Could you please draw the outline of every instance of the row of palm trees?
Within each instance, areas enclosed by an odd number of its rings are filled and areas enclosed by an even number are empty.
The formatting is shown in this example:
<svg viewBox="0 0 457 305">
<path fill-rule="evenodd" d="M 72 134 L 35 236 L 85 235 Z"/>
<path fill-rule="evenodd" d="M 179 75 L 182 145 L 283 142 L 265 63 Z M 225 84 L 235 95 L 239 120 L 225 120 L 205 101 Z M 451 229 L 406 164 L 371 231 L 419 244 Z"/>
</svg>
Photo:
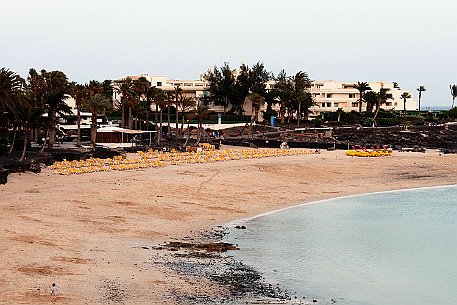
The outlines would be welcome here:
<svg viewBox="0 0 457 305">
<path fill-rule="evenodd" d="M 174 91 L 165 91 L 153 86 L 143 77 L 134 80 L 127 78 L 113 84 L 109 79 L 103 82 L 91 81 L 86 84 L 79 84 L 75 82 L 69 82 L 67 77 L 62 71 L 51 71 L 30 69 L 29 73 L 25 79 L 9 69 L 4 68 L 0 70 L 0 137 L 6 143 L 11 143 L 7 153 L 12 153 L 18 132 L 23 136 L 23 151 L 19 160 L 23 161 L 29 141 L 38 142 L 43 136 L 42 151 L 47 147 L 52 150 L 56 139 L 58 119 L 74 114 L 66 102 L 67 98 L 74 97 L 76 112 L 77 135 L 76 144 L 81 146 L 81 111 L 91 112 L 91 147 L 95 148 L 97 121 L 97 114 L 114 111 L 112 99 L 114 90 L 120 94 L 119 110 L 122 114 L 122 127 L 142 129 L 141 118 L 145 116 L 146 124 L 146 130 L 149 130 L 149 121 L 151 105 L 155 104 L 155 110 L 154 122 L 158 129 L 162 131 L 163 120 L 163 112 L 167 108 L 168 122 L 167 132 L 171 133 L 171 108 L 175 107 L 176 123 L 175 129 L 178 137 L 183 138 L 184 124 L 194 119 L 198 120 L 199 126 L 198 140 L 200 140 L 203 122 L 209 115 L 208 107 L 185 95 L 178 85 Z M 157 144 L 162 145 L 162 133 L 157 132 Z M 181 114 L 181 127 L 179 128 L 179 114 Z M 190 136 L 188 127 L 188 131 L 186 145 Z"/>
<path fill-rule="evenodd" d="M 51 71 L 30 69 L 27 78 L 23 79 L 16 73 L 5 68 L 0 68 L 0 128 L 3 141 L 11 143 L 7 153 L 12 153 L 18 132 L 22 133 L 23 141 L 23 147 L 19 162 L 24 159 L 27 147 L 30 141 L 38 142 L 42 135 L 44 140 L 42 144 L 41 152 L 45 149 L 46 143 L 48 148 L 52 149 L 56 140 L 58 118 L 72 114 L 72 110 L 66 102 L 70 95 L 74 97 L 77 110 L 77 121 L 78 127 L 77 144 L 81 145 L 80 123 L 81 119 L 80 114 L 82 109 L 91 113 L 91 146 L 94 147 L 96 134 L 97 120 L 97 113 L 110 110 L 113 105 L 109 96 L 110 81 L 102 82 L 92 81 L 85 85 L 74 82 L 69 82 L 67 77 L 62 71 Z M 10 131 L 11 129 L 13 135 L 9 137 Z"/>
<path fill-rule="evenodd" d="M 203 122 L 209 115 L 209 107 L 205 105 L 202 100 L 186 96 L 182 89 L 179 85 L 175 86 L 173 90 L 166 91 L 154 86 L 144 77 L 133 80 L 128 77 L 114 83 L 114 89 L 120 97 L 117 101 L 121 112 L 121 127 L 142 129 L 142 117 L 145 116 L 146 126 L 146 130 L 149 130 L 150 114 L 152 105 L 155 104 L 154 119 L 154 126 L 157 126 L 157 145 L 162 145 L 163 116 L 166 109 L 167 113 L 167 134 L 171 134 L 172 129 L 171 124 L 171 113 L 174 107 L 175 127 L 176 136 L 181 140 L 184 136 L 184 127 L 186 120 L 189 127 L 190 121 L 197 119 L 199 128 L 198 142 L 200 140 Z M 186 144 L 189 138 L 188 134 Z M 190 132 L 190 128 L 186 129 Z M 181 117 L 181 122 L 178 121 Z"/>
<path fill-rule="evenodd" d="M 375 106 L 376 110 L 374 117 L 375 120 L 380 110 L 381 105 L 386 103 L 388 99 L 392 99 L 392 96 L 387 93 L 391 90 L 389 88 L 385 88 L 382 83 L 379 92 L 374 92 L 371 88 L 367 82 L 357 82 L 356 88 L 359 92 L 359 112 L 362 112 L 362 103 L 367 103 L 367 111 L 372 111 L 373 105 Z M 422 93 L 426 91 L 426 87 L 422 85 L 415 89 L 419 92 L 418 103 L 419 114 L 421 110 L 421 103 Z M 403 113 L 406 114 L 406 100 L 412 97 L 409 93 L 405 91 L 400 95 L 404 102 L 403 109 Z M 398 88 L 398 84 L 394 82 L 394 87 Z"/>
</svg>

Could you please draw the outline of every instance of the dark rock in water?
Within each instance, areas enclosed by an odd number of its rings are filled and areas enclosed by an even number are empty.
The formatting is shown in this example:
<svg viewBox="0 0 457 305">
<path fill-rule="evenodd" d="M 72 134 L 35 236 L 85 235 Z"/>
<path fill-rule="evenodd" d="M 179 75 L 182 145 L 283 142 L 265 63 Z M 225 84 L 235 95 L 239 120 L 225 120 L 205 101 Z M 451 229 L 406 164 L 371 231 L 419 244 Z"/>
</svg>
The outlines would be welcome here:
<svg viewBox="0 0 457 305">
<path fill-rule="evenodd" d="M 234 227 L 237 229 L 246 229 L 246 226 L 243 225 L 241 226 L 238 225 Z"/>
<path fill-rule="evenodd" d="M 0 169 L 0 184 L 6 184 L 7 182 L 7 177 L 9 173 L 9 170 L 7 169 Z"/>
</svg>

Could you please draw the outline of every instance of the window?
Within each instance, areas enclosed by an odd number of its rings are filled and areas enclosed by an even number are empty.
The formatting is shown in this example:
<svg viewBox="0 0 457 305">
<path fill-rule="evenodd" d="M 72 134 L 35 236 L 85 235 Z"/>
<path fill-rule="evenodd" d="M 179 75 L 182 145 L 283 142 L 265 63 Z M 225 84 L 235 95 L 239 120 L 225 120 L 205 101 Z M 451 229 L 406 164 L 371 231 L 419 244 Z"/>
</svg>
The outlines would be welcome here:
<svg viewBox="0 0 457 305">
<path fill-rule="evenodd" d="M 331 107 L 331 103 L 327 103 L 327 107 Z"/>
<path fill-rule="evenodd" d="M 322 103 L 321 105 L 322 107 L 326 107 L 326 103 Z"/>
<path fill-rule="evenodd" d="M 339 103 L 334 103 L 334 107 L 339 107 Z"/>
<path fill-rule="evenodd" d="M 343 84 L 342 88 L 343 86 L 343 89 L 354 88 L 355 88 L 355 85 L 349 84 Z"/>
<path fill-rule="evenodd" d="M 398 103 L 396 102 L 395 101 L 394 106 L 398 106 Z"/>
<path fill-rule="evenodd" d="M 355 94 L 349 94 L 349 98 L 355 98 L 356 97 Z"/>
<path fill-rule="evenodd" d="M 162 86 L 162 82 L 157 82 L 157 87 L 158 87 Z"/>
<path fill-rule="evenodd" d="M 327 94 L 327 98 L 332 98 L 332 94 Z"/>
<path fill-rule="evenodd" d="M 352 102 L 352 107 L 356 108 L 357 106 L 358 108 L 358 102 Z"/>
</svg>

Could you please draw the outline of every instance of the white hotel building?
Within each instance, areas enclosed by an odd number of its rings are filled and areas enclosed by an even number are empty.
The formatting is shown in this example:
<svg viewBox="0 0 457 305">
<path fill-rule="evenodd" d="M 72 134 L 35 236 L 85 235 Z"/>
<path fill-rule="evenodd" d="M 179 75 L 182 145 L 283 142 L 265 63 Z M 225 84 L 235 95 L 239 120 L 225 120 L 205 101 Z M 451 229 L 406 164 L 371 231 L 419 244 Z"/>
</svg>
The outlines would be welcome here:
<svg viewBox="0 0 457 305">
<path fill-rule="evenodd" d="M 359 92 L 356 88 L 357 83 L 349 82 L 341 82 L 332 80 L 322 81 L 314 80 L 310 90 L 316 104 L 310 108 L 310 117 L 318 116 L 322 113 L 335 111 L 341 108 L 344 112 L 359 111 Z M 200 80 L 178 80 L 168 79 L 164 76 L 151 76 L 147 74 L 143 74 L 139 76 L 129 76 L 133 80 L 143 76 L 154 86 L 166 91 L 173 90 L 179 85 L 184 95 L 195 98 L 204 95 L 208 84 L 203 79 L 203 75 L 200 76 Z M 376 92 L 380 91 L 381 86 L 390 90 L 386 93 L 393 98 L 386 101 L 388 102 L 380 107 L 387 110 L 393 109 L 398 110 L 403 110 L 404 106 L 403 98 L 401 98 L 402 93 L 407 92 L 412 95 L 409 91 L 400 89 L 395 87 L 393 82 L 383 82 L 369 82 L 369 87 Z M 417 110 L 416 102 L 411 98 L 406 99 L 406 110 L 409 111 Z M 252 106 L 248 98 L 246 99 L 244 107 L 246 115 L 252 115 Z M 210 110 L 216 112 L 224 112 L 223 106 L 218 106 L 209 104 Z M 115 89 L 114 98 L 114 102 L 120 103 L 120 97 Z M 267 83 L 267 90 L 274 88 L 275 82 L 271 81 Z M 362 103 L 362 111 L 366 110 L 366 103 Z M 260 107 L 260 112 L 266 109 L 266 104 Z M 279 105 L 273 105 L 273 109 L 279 111 Z M 156 106 L 152 105 L 153 110 Z"/>
</svg>

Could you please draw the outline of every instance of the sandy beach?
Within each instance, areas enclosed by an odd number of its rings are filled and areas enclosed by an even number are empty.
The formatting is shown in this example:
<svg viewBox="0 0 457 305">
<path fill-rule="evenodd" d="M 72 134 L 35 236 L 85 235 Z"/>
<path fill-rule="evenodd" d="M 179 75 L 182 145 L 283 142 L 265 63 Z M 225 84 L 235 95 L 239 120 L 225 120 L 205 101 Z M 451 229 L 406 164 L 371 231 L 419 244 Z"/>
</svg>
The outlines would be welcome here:
<svg viewBox="0 0 457 305">
<path fill-rule="evenodd" d="M 157 245 L 176 240 L 197 240 L 201 233 L 228 222 L 302 203 L 347 195 L 389 190 L 452 184 L 457 184 L 457 155 L 442 155 L 437 151 L 422 153 L 406 153 L 394 152 L 394 156 L 379 158 L 359 158 L 346 156 L 343 151 L 323 151 L 317 154 L 173 166 L 118 172 L 103 172 L 65 176 L 55 175 L 53 170 L 44 169 L 38 174 L 29 173 L 11 174 L 6 185 L 0 185 L 0 218 L 1 222 L 0 241 L 0 304 L 51 304 L 50 285 L 55 282 L 59 288 L 57 304 L 174 304 L 183 303 L 175 296 L 192 292 L 218 295 L 220 289 L 204 280 L 189 279 L 151 262 Z"/>
</svg>

